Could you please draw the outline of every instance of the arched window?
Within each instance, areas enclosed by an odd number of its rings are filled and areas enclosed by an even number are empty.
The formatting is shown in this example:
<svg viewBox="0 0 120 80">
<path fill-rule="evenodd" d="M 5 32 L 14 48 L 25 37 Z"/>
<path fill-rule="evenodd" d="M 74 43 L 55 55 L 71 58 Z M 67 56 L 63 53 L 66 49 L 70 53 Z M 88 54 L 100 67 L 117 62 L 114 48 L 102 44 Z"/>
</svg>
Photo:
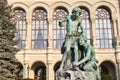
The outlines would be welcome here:
<svg viewBox="0 0 120 80">
<path fill-rule="evenodd" d="M 20 9 L 16 9 L 14 10 L 14 14 L 13 21 L 16 22 L 16 31 L 17 31 L 15 35 L 15 39 L 18 40 L 17 48 L 18 47 L 20 49 L 24 49 L 26 45 L 25 43 L 26 39 L 27 28 L 26 21 L 26 13 L 23 9 L 19 8 Z"/>
<path fill-rule="evenodd" d="M 81 13 L 80 18 L 82 21 L 82 25 L 85 29 L 86 31 L 87 41 L 90 45 L 91 44 L 91 40 L 90 42 L 91 38 L 91 31 L 90 18 L 89 13 L 86 9 L 82 8 L 81 9 Z"/>
<path fill-rule="evenodd" d="M 99 69 L 100 67 L 101 80 L 116 80 L 116 73 L 115 66 L 112 62 L 108 61 L 104 61 L 104 63 L 103 61 L 101 65 L 100 63 Z"/>
<path fill-rule="evenodd" d="M 54 72 L 54 75 L 55 73 L 54 78 L 56 80 L 56 76 L 57 78 L 56 73 L 60 67 L 61 62 L 57 62 L 54 66 L 54 70 L 53 68 Z"/>
<path fill-rule="evenodd" d="M 47 13 L 45 9 L 41 8 L 36 8 L 33 13 L 32 18 L 32 49 L 42 49 L 47 48 L 47 42 L 48 44 L 47 40 L 48 30 L 48 26 Z"/>
<path fill-rule="evenodd" d="M 46 80 L 46 67 L 44 63 L 40 62 L 36 62 L 32 65 L 31 70 L 35 71 L 34 72 L 34 80 Z"/>
<path fill-rule="evenodd" d="M 18 62 L 17 64 L 16 62 L 17 68 L 18 71 L 15 72 L 15 76 L 16 74 L 15 79 L 20 80 L 24 79 L 23 78 L 23 65 L 22 64 Z"/>
<path fill-rule="evenodd" d="M 54 23 L 53 27 L 54 25 L 53 29 L 53 33 L 54 37 L 53 36 L 54 40 L 53 38 L 54 46 L 52 47 L 60 49 L 65 37 L 66 32 L 65 27 L 64 25 L 64 27 L 60 27 L 58 23 L 59 21 L 60 20 L 65 18 L 68 14 L 67 10 L 63 8 L 58 8 L 54 11 L 53 15 L 53 19 Z"/>
<path fill-rule="evenodd" d="M 97 46 L 99 48 L 112 48 L 112 25 L 111 16 L 108 10 L 103 8 L 98 8 L 95 13 L 96 17 L 95 18 L 96 28 L 96 32 Z"/>
</svg>

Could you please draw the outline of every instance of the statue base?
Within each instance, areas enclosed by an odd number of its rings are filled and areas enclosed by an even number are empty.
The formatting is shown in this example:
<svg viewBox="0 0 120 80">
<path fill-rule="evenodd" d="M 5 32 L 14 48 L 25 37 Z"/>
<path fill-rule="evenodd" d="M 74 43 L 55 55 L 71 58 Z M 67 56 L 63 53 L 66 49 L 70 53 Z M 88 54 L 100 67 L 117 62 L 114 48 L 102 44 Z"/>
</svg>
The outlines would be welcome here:
<svg viewBox="0 0 120 80">
<path fill-rule="evenodd" d="M 71 70 L 61 71 L 58 70 L 56 73 L 57 77 L 56 75 L 56 80 L 98 80 L 97 77 L 98 72 L 97 74 L 97 72 L 83 71 L 80 70 L 78 71 L 79 70 L 75 71 Z"/>
</svg>

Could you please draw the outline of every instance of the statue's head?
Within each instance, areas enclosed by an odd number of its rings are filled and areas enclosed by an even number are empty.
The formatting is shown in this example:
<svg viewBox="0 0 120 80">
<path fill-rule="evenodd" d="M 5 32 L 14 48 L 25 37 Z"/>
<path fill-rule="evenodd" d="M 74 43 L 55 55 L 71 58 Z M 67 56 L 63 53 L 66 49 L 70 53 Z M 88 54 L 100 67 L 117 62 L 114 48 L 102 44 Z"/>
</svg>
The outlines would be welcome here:
<svg viewBox="0 0 120 80">
<path fill-rule="evenodd" d="M 81 14 L 81 9 L 79 7 L 75 7 L 74 9 L 73 7 L 72 14 L 73 15 L 76 17 L 79 17 Z"/>
</svg>

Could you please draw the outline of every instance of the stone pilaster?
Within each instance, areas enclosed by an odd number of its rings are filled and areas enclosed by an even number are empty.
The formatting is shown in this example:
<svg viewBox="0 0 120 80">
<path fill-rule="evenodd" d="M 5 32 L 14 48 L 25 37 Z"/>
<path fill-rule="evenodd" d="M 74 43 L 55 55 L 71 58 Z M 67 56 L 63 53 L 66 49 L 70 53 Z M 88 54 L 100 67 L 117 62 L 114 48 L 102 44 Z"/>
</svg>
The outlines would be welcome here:
<svg viewBox="0 0 120 80">
<path fill-rule="evenodd" d="M 118 78 L 117 80 L 120 80 L 119 75 L 120 77 L 120 51 L 117 50 L 115 54 L 116 58 L 117 68 L 117 72 L 118 76 L 117 74 Z"/>
<path fill-rule="evenodd" d="M 25 78 L 30 78 L 30 74 L 29 76 L 30 72 L 30 68 L 28 64 L 24 64 L 23 76 L 23 80 Z M 29 71 L 28 69 L 29 67 Z"/>
<path fill-rule="evenodd" d="M 26 43 L 26 49 L 31 49 L 31 45 L 32 47 L 31 42 L 32 30 L 32 16 L 30 15 L 33 15 L 28 12 L 26 19 L 27 19 L 27 30 Z"/>
<path fill-rule="evenodd" d="M 114 37 L 117 37 L 117 32 L 118 34 L 117 28 L 117 24 L 116 26 L 117 22 L 116 24 L 117 18 L 115 16 L 112 21 L 113 21 L 113 27 L 114 33 Z"/>
<path fill-rule="evenodd" d="M 23 59 L 24 63 L 23 69 L 24 67 L 23 74 L 23 78 L 29 78 L 30 77 L 29 72 L 30 74 L 29 70 L 30 72 L 29 61 L 29 53 L 26 53 L 24 49 L 24 52 L 23 56 L 24 58 L 23 57 L 24 61 Z"/>
<path fill-rule="evenodd" d="M 47 80 L 54 80 L 54 73 L 52 63 L 52 54 L 49 53 L 47 56 L 48 56 L 47 65 Z"/>
<path fill-rule="evenodd" d="M 53 38 L 53 22 L 52 18 L 49 18 L 48 21 L 49 25 L 48 34 L 48 46 L 49 44 L 48 48 L 52 48 L 53 44 L 52 40 Z"/>
<path fill-rule="evenodd" d="M 118 76 L 117 74 L 118 78 L 117 80 L 120 80 L 120 76 L 119 78 L 120 74 L 120 37 L 117 36 L 115 42 L 116 40 L 115 44 L 116 44 L 115 50 L 115 54 L 117 66 L 117 67 Z"/>
</svg>

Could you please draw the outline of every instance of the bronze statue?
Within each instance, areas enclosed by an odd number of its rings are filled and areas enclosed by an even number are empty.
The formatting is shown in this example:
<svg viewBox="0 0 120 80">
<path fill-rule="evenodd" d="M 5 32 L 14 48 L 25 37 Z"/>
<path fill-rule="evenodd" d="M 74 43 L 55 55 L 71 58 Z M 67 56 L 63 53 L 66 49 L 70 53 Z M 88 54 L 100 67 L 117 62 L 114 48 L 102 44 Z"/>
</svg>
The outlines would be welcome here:
<svg viewBox="0 0 120 80">
<path fill-rule="evenodd" d="M 78 42 L 80 44 L 78 45 L 80 50 L 81 50 L 82 55 L 84 55 L 84 57 L 74 65 L 77 66 L 82 70 L 84 71 L 95 72 L 96 73 L 96 77 L 97 79 L 95 80 L 100 80 L 100 78 L 98 70 L 98 60 L 96 59 L 95 52 L 94 48 L 89 44 L 88 44 L 86 39 L 84 39 L 81 35 Z M 81 65 L 83 66 L 80 66 Z"/>
<path fill-rule="evenodd" d="M 95 56 L 95 52 L 93 48 L 90 44 L 87 43 L 86 33 L 84 27 L 82 26 L 82 22 L 80 18 L 79 17 L 81 14 L 81 9 L 78 7 L 77 7 L 72 10 L 72 15 L 67 16 L 64 20 L 59 21 L 60 28 L 61 27 L 63 27 L 63 22 L 66 22 L 66 31 L 65 42 L 64 40 L 61 50 L 62 55 L 63 53 L 62 61 L 59 69 L 56 74 L 57 74 L 57 80 L 100 80 L 100 77 L 98 69 L 98 64 L 97 66 L 98 61 Z M 81 28 L 81 32 L 78 31 L 79 26 Z M 69 60 L 69 65 L 68 63 Z"/>
<path fill-rule="evenodd" d="M 65 64 L 66 58 L 67 60 L 67 55 L 70 54 L 71 47 L 72 48 L 74 48 L 73 52 L 74 50 L 74 59 L 73 64 L 77 62 L 78 62 L 78 48 L 77 41 L 80 35 L 80 32 L 78 32 L 78 28 L 81 27 L 82 32 L 84 29 L 81 25 L 81 21 L 79 17 L 81 13 L 80 12 L 80 8 L 74 8 L 72 12 L 72 15 L 68 16 L 63 20 L 62 19 L 59 23 L 60 27 L 62 27 L 62 23 L 65 22 L 66 22 L 66 31 L 67 31 L 64 43 L 62 48 L 62 52 L 63 56 L 62 61 L 60 68 L 60 69 L 64 69 L 63 68 Z"/>
</svg>

